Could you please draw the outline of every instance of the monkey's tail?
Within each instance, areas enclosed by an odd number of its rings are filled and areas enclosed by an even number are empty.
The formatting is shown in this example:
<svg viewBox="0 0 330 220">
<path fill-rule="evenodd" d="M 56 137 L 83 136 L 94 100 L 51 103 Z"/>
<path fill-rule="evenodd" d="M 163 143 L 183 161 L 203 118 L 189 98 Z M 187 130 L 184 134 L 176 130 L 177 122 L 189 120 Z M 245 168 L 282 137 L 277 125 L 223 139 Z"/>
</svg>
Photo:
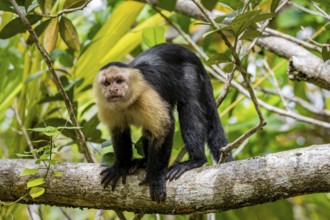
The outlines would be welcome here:
<svg viewBox="0 0 330 220">
<path fill-rule="evenodd" d="M 220 149 L 228 144 L 228 140 L 227 139 L 222 125 L 220 119 L 217 109 L 216 103 L 213 97 L 213 90 L 211 84 L 209 80 L 206 80 L 205 91 L 206 89 L 206 100 L 205 104 L 207 125 L 207 134 L 206 136 L 207 140 L 207 144 L 213 157 L 216 162 L 218 162 L 220 158 Z M 232 157 L 231 152 L 227 157 L 226 161 L 230 161 L 233 160 Z"/>
</svg>

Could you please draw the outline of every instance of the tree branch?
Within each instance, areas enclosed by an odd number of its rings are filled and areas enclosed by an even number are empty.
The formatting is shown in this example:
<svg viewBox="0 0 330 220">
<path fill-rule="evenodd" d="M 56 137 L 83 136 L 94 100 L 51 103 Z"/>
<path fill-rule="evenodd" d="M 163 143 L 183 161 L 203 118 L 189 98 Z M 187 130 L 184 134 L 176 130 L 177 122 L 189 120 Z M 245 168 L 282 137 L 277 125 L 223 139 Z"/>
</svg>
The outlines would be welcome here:
<svg viewBox="0 0 330 220">
<path fill-rule="evenodd" d="M 44 204 L 61 206 L 124 210 L 140 213 L 157 213 L 180 214 L 203 212 L 216 212 L 264 203 L 303 194 L 322 192 L 330 192 L 330 144 L 314 146 L 237 161 L 195 169 L 187 172 L 180 179 L 167 183 L 167 201 L 159 204 L 150 200 L 148 187 L 137 184 L 144 178 L 145 172 L 141 170 L 136 174 L 128 177 L 124 187 L 119 180 L 116 190 L 112 191 L 109 186 L 104 190 L 100 183 L 101 178 L 98 174 L 102 168 L 97 164 L 81 163 L 60 163 L 55 169 L 63 174 L 60 178 L 49 176 L 43 186 L 46 190 L 45 194 L 33 200 L 29 197 L 22 199 L 19 203 L 36 204 Z M 26 185 L 28 177 L 18 177 L 24 168 L 34 168 L 38 167 L 33 160 L 15 160 L 1 159 L 0 164 L 0 201 L 14 201 L 27 192 Z M 38 175 L 42 176 L 43 168 Z"/>
</svg>

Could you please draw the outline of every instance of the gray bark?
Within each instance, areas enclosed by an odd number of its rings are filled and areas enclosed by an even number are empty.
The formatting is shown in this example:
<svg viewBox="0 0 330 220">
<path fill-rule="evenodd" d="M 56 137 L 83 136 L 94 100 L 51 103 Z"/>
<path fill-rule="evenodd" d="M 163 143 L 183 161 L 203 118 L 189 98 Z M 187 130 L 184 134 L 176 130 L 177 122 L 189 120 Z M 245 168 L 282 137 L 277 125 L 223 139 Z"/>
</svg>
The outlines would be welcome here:
<svg viewBox="0 0 330 220">
<path fill-rule="evenodd" d="M 28 196 L 19 202 L 30 204 L 44 204 L 71 207 L 82 207 L 104 209 L 110 209 L 131 211 L 139 213 L 152 213 L 183 214 L 201 212 L 216 212 L 264 203 L 303 194 L 322 192 L 330 192 L 330 144 L 314 146 L 288 151 L 212 166 L 195 169 L 187 172 L 180 179 L 167 183 L 167 201 L 159 204 L 150 200 L 148 187 L 138 185 L 146 173 L 142 170 L 128 177 L 126 185 L 122 185 L 120 180 L 115 190 L 111 191 L 109 187 L 105 189 L 101 186 L 99 173 L 102 169 L 99 164 L 79 163 L 59 163 L 55 170 L 62 172 L 63 177 L 48 176 L 43 186 L 46 190 L 45 194 L 33 200 Z M 0 201 L 15 201 L 27 192 L 26 185 L 28 178 L 18 176 L 24 168 L 39 168 L 32 160 L 2 159 L 0 163 Z M 41 169 L 41 173 L 35 176 L 43 176 L 46 170 Z"/>
</svg>

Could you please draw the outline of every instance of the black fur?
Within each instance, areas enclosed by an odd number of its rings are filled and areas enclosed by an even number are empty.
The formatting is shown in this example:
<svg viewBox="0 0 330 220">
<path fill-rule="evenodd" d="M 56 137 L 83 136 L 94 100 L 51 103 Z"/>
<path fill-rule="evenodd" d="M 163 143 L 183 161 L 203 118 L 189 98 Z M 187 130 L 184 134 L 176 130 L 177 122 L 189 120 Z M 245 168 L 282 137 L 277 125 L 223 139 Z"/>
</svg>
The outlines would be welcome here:
<svg viewBox="0 0 330 220">
<path fill-rule="evenodd" d="M 157 201 L 162 201 L 166 198 L 165 179 L 173 180 L 178 178 L 186 171 L 201 166 L 206 162 L 206 158 L 204 150 L 204 144 L 206 141 L 215 161 L 218 161 L 220 157 L 220 148 L 224 146 L 228 143 L 217 111 L 217 107 L 213 97 L 213 92 L 209 78 L 202 64 L 195 54 L 183 47 L 173 44 L 161 44 L 150 49 L 141 54 L 130 63 L 128 65 L 116 62 L 107 64 L 103 69 L 113 65 L 120 67 L 127 67 L 139 69 L 144 77 L 171 107 L 169 114 L 172 119 L 172 125 L 164 142 L 162 143 L 144 141 L 144 147 L 146 151 L 146 164 L 147 173 L 146 178 L 142 183 L 149 183 L 151 198 Z M 175 164 L 167 170 L 173 140 L 174 126 L 174 120 L 172 114 L 172 110 L 177 105 L 182 136 L 189 155 L 189 160 Z M 115 148 L 117 162 L 114 164 L 119 164 L 123 161 L 130 161 L 132 156 L 130 139 L 127 134 L 122 134 L 115 137 L 118 138 L 127 138 L 127 142 L 119 147 L 121 140 L 113 140 Z M 105 177 L 102 183 L 109 183 L 111 179 L 116 179 L 120 172 L 124 172 L 123 179 L 126 177 L 126 171 L 119 170 L 109 178 Z M 153 145 L 161 145 L 161 147 L 157 147 Z"/>
</svg>

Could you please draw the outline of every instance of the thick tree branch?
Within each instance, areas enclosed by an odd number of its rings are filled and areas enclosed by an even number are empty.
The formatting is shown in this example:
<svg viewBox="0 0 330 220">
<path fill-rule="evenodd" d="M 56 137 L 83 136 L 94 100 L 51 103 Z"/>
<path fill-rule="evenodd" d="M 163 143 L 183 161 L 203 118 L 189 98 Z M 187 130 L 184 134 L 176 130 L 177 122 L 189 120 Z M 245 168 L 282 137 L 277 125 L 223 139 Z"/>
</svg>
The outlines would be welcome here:
<svg viewBox="0 0 330 220">
<path fill-rule="evenodd" d="M 293 80 L 300 80 L 309 82 L 328 90 L 330 90 L 330 65 L 326 64 L 323 60 L 319 58 L 304 48 L 291 41 L 279 37 L 270 36 L 264 37 L 258 39 L 258 44 L 264 48 L 273 52 L 278 55 L 283 57 L 289 59 L 289 65 L 288 70 L 289 78 Z"/>
<path fill-rule="evenodd" d="M 322 192 L 330 192 L 330 144 L 327 144 L 287 151 L 249 159 L 195 169 L 187 172 L 178 180 L 167 183 L 167 201 L 159 204 L 150 200 L 148 187 L 137 184 L 143 179 L 145 172 L 140 170 L 138 174 L 129 176 L 124 187 L 120 182 L 115 190 L 111 191 L 109 187 L 105 189 L 101 186 L 99 173 L 101 168 L 98 164 L 78 163 L 60 163 L 55 170 L 62 172 L 63 177 L 48 177 L 44 186 L 46 190 L 45 194 L 34 200 L 28 197 L 19 202 L 30 204 L 34 203 L 61 206 L 111 209 L 131 211 L 141 213 L 158 213 L 181 214 L 200 212 L 216 212 L 258 204 L 303 194 Z M 18 177 L 24 168 L 37 168 L 33 160 L 0 160 L 0 201 L 14 201 L 27 192 L 26 185 L 27 177 Z"/>
</svg>

